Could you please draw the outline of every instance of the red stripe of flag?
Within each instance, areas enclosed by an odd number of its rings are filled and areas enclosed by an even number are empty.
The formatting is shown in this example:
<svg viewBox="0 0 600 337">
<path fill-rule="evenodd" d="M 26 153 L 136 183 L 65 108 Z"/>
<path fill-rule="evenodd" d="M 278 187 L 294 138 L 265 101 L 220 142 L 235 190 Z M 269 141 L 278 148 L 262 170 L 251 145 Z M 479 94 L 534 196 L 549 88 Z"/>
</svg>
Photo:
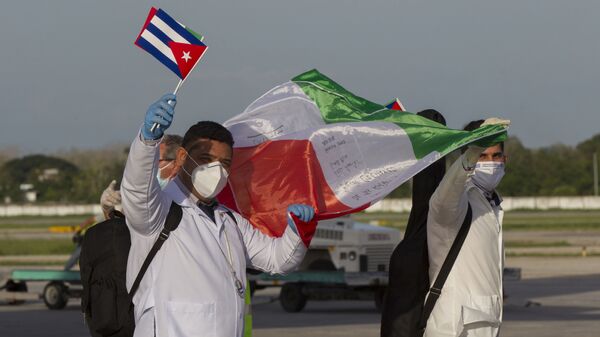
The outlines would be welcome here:
<svg viewBox="0 0 600 337">
<path fill-rule="evenodd" d="M 297 227 L 304 242 L 308 246 L 315 231 L 318 220 L 342 216 L 357 210 L 340 202 L 327 183 L 313 148 L 309 140 L 279 140 L 264 143 L 258 146 L 234 149 L 233 162 L 229 179 L 230 186 L 219 195 L 219 201 L 225 205 L 238 211 L 256 227 L 266 234 L 278 237 L 282 235 L 287 226 L 287 207 L 291 204 L 305 204 L 313 207 L 317 216 L 309 223 L 297 222 Z M 272 172 L 269 176 L 255 174 L 254 172 Z M 254 157 L 260 153 L 261 161 L 253 161 Z M 370 205 L 363 205 L 358 209 L 362 210 Z M 280 200 L 285 200 L 286 204 L 276 203 Z"/>
</svg>

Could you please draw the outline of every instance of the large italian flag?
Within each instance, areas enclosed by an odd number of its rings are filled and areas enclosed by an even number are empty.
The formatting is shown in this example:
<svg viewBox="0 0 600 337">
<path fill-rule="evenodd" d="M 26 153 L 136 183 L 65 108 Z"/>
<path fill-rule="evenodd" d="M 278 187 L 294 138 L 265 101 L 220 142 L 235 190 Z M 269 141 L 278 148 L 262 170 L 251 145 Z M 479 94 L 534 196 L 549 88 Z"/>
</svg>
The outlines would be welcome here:
<svg viewBox="0 0 600 337">
<path fill-rule="evenodd" d="M 243 214 L 254 226 L 271 235 L 280 236 L 287 225 L 287 205 L 297 203 L 312 205 L 317 213 L 316 220 L 334 217 L 362 210 L 381 199 L 429 165 L 450 152 L 472 142 L 485 146 L 503 140 L 507 135 L 503 126 L 487 126 L 471 132 L 450 129 L 442 125 L 409 112 L 391 110 L 353 94 L 316 70 L 310 70 L 269 91 L 246 108 L 244 112 L 223 123 L 233 134 L 235 142 L 233 163 L 228 187 L 220 197 L 221 201 Z M 304 242 L 308 245 L 316 227 L 316 221 L 298 226 Z"/>
</svg>

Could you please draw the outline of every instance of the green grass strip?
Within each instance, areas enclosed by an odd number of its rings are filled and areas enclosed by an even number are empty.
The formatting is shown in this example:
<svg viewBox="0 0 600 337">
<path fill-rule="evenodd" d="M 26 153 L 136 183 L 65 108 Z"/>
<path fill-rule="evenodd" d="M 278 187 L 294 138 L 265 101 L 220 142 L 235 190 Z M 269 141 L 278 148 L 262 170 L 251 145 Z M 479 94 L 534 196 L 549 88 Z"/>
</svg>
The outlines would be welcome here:
<svg viewBox="0 0 600 337">
<path fill-rule="evenodd" d="M 538 257 L 542 258 L 551 257 L 577 257 L 586 258 L 580 253 L 542 253 L 538 252 L 534 253 L 521 253 L 507 252 L 505 257 Z M 589 257 L 593 257 L 600 256 L 600 252 L 588 252 L 586 256 Z"/>
<path fill-rule="evenodd" d="M 66 261 L 64 260 L 39 261 L 31 261 L 11 260 L 0 260 L 0 266 L 18 267 L 23 266 L 23 267 L 36 266 L 61 266 L 65 265 Z"/>
<path fill-rule="evenodd" d="M 505 212 L 503 227 L 505 231 L 545 231 L 549 230 L 556 231 L 572 231 L 576 230 L 589 231 L 600 231 L 600 211 L 547 211 L 541 212 L 521 211 Z M 368 223 L 374 221 L 383 226 L 401 229 L 405 229 L 409 213 L 377 212 L 372 213 L 360 213 L 352 216 L 356 221 Z"/>
<path fill-rule="evenodd" d="M 61 255 L 70 254 L 75 249 L 75 245 L 71 239 L 0 239 L 0 256 L 17 255 Z"/>
<path fill-rule="evenodd" d="M 53 226 L 74 226 L 83 223 L 92 216 L 90 215 L 79 215 L 75 216 L 28 216 L 6 217 L 0 217 L 0 229 L 32 229 L 47 228 Z"/>
<path fill-rule="evenodd" d="M 566 241 L 541 242 L 531 241 L 506 241 L 504 244 L 505 248 L 537 248 L 542 247 L 540 248 L 549 247 L 565 247 L 572 246 Z"/>
</svg>

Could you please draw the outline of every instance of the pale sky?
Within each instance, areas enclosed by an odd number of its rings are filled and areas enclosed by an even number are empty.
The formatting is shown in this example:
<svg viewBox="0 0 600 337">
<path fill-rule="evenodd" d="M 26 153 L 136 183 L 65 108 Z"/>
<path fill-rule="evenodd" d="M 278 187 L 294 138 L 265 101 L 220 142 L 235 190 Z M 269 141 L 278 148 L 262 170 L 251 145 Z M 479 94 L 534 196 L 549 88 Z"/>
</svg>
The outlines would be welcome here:
<svg viewBox="0 0 600 337">
<path fill-rule="evenodd" d="M 89 148 L 130 141 L 141 124 L 147 107 L 163 94 L 173 90 L 178 80 L 169 70 L 133 43 L 151 6 L 160 7 L 172 16 L 205 36 L 208 51 L 180 91 L 174 124 L 168 133 L 182 133 L 196 121 L 207 119 L 222 122 L 238 113 L 267 90 L 309 69 L 316 68 L 353 92 L 370 100 L 384 103 L 398 96 L 410 112 L 434 107 L 445 115 L 450 127 L 459 128 L 469 120 L 494 116 L 512 119 L 511 134 L 520 137 L 528 148 L 560 143 L 574 145 L 600 132 L 600 114 L 596 107 L 600 92 L 600 2 L 572 0 L 432 1 L 352 0 L 276 0 L 100 1 L 80 0 L 26 1 L 4 0 L 0 17 L 0 99 L 1 103 L 0 149 L 17 145 L 22 153 L 47 152 L 74 147 Z"/>
</svg>

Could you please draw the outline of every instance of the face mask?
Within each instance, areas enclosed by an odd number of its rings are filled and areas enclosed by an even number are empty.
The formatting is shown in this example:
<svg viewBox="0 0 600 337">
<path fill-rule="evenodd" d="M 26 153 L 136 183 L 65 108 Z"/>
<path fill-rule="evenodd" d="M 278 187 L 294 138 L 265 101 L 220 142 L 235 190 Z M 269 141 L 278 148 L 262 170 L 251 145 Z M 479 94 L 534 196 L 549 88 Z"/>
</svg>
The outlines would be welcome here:
<svg viewBox="0 0 600 337">
<path fill-rule="evenodd" d="M 160 177 L 160 173 L 157 174 L 157 179 L 161 190 L 164 190 L 167 185 L 170 181 L 170 179 L 164 179 Z"/>
<path fill-rule="evenodd" d="M 190 175 L 182 166 L 182 169 L 191 177 L 192 183 L 197 192 L 203 197 L 208 199 L 212 199 L 218 195 L 226 185 L 228 177 L 228 174 L 220 162 L 217 161 L 206 164 L 197 166 Z M 192 158 L 188 156 L 193 161 L 197 164 Z"/>
<path fill-rule="evenodd" d="M 505 173 L 504 168 L 504 163 L 500 162 L 484 161 L 486 162 L 477 162 L 475 167 L 474 172 L 471 178 L 474 184 L 479 187 L 488 192 L 492 192 L 498 185 L 503 177 Z"/>
<path fill-rule="evenodd" d="M 171 179 L 169 178 L 165 179 L 161 178 L 161 174 L 162 170 L 171 165 L 173 162 L 171 161 L 170 163 L 159 169 L 156 176 L 161 190 L 164 190 L 166 186 L 170 181 Z"/>
</svg>

